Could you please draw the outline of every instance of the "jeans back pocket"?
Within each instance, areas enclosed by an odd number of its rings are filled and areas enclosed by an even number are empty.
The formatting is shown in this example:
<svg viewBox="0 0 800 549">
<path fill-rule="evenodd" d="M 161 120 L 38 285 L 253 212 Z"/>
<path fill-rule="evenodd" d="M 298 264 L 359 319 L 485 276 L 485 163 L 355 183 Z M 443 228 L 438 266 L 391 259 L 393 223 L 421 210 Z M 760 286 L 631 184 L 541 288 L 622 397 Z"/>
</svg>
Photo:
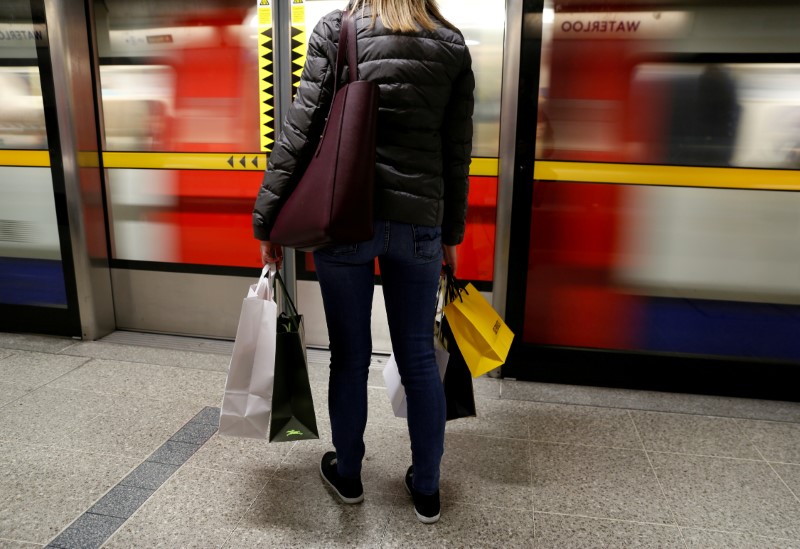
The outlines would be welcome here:
<svg viewBox="0 0 800 549">
<path fill-rule="evenodd" d="M 442 253 L 441 246 L 441 227 L 432 227 L 417 225 L 412 225 L 414 240 L 414 254 L 417 259 L 433 260 L 441 257 Z"/>
</svg>

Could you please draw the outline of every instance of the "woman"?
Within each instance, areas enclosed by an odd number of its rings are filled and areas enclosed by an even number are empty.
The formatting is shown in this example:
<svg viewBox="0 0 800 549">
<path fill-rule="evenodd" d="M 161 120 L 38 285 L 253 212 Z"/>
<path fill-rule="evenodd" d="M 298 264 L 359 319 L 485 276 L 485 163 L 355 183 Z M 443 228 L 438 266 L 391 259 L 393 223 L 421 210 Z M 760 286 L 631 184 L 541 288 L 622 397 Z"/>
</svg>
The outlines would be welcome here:
<svg viewBox="0 0 800 549">
<path fill-rule="evenodd" d="M 407 397 L 412 463 L 404 479 L 420 521 L 433 524 L 440 518 L 439 489 L 440 464 L 444 448 L 445 402 L 432 342 L 436 292 L 443 259 L 455 270 L 458 246 L 464 236 L 471 148 L 474 79 L 469 51 L 460 32 L 441 16 L 434 0 L 352 0 L 348 6 L 356 21 L 359 77 L 380 84 L 380 104 L 377 137 L 375 195 L 375 235 L 371 241 L 327 247 L 314 253 L 330 339 L 329 411 L 335 451 L 323 455 L 320 475 L 345 503 L 360 503 L 364 498 L 360 475 L 365 448 L 363 438 L 367 417 L 367 377 L 372 352 L 370 322 L 374 285 L 374 258 L 378 258 L 393 349 Z M 310 37 L 306 64 L 295 101 L 287 115 L 282 135 L 276 143 L 256 202 L 253 219 L 255 237 L 261 241 L 262 263 L 282 263 L 282 249 L 270 242 L 270 231 L 281 205 L 294 186 L 317 143 L 330 104 L 334 81 L 334 65 L 343 14 L 339 9 L 323 17 Z"/>
</svg>

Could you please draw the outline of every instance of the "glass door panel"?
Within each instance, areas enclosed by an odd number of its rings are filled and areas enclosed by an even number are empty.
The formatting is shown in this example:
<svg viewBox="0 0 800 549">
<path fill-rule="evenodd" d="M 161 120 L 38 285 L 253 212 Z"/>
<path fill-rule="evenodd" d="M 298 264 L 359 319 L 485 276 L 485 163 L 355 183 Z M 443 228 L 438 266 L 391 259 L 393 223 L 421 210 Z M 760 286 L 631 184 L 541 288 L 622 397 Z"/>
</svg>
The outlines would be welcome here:
<svg viewBox="0 0 800 549">
<path fill-rule="evenodd" d="M 254 276 L 259 260 L 251 229 L 251 212 L 276 128 L 269 126 L 274 113 L 272 51 L 271 21 L 264 6 L 254 1 L 205 1 L 187 11 L 184 5 L 116 0 L 94 2 L 100 69 L 104 140 L 103 163 L 105 168 L 112 247 L 112 269 L 118 324 L 125 328 L 232 337 L 245 278 Z M 498 159 L 500 96 L 505 10 L 503 0 L 440 3 L 446 16 L 463 29 L 472 52 L 477 76 L 475 141 L 467 234 L 462 253 L 462 277 L 476 282 L 482 290 L 490 291 L 493 272 Z M 291 9 L 293 81 L 296 85 L 304 61 L 307 37 L 322 15 L 345 5 L 342 1 L 306 0 L 280 4 Z M 166 321 L 161 308 L 179 298 L 164 294 L 169 291 L 198 304 L 210 299 L 209 311 L 225 310 L 219 330 L 206 325 L 169 327 L 181 319 Z M 298 277 L 315 285 L 311 259 L 298 255 Z M 314 343 L 314 326 L 307 328 L 307 338 Z"/>
<path fill-rule="evenodd" d="M 530 99 L 531 108 L 521 110 L 517 137 L 522 146 L 517 161 L 530 168 L 528 179 L 516 181 L 517 230 L 512 236 L 512 252 L 527 255 L 526 278 L 509 289 L 516 302 L 514 323 L 533 358 L 562 348 L 622 351 L 652 355 L 797 363 L 800 359 L 799 339 L 800 287 L 796 275 L 800 262 L 794 236 L 800 219 L 800 184 L 797 142 L 800 99 L 800 53 L 789 22 L 800 16 L 800 8 L 779 1 L 733 8 L 713 1 L 681 5 L 636 1 L 604 5 L 573 1 L 546 2 L 527 13 L 523 33 L 520 98 Z M 602 371 L 585 374 L 601 380 Z M 596 361 L 610 354 L 593 353 Z M 582 354 L 585 373 L 590 362 Z M 527 377 L 515 368 L 514 376 Z"/>
<path fill-rule="evenodd" d="M 234 335 L 241 301 L 249 282 L 260 271 L 257 243 L 252 239 L 251 214 L 273 133 L 264 114 L 273 116 L 271 35 L 272 17 L 253 0 L 210 0 L 191 5 L 122 0 L 103 0 L 94 3 L 102 102 L 103 151 L 111 240 L 113 285 L 118 328 L 229 338 Z"/>
<path fill-rule="evenodd" d="M 113 257 L 118 260 L 252 268 L 257 260 L 251 236 L 250 221 L 252 205 L 265 163 L 259 136 L 259 46 L 256 2 L 206 2 L 190 10 L 169 3 L 154 5 L 127 1 L 97 2 L 95 6 L 99 47 L 105 140 L 104 154 L 113 234 Z"/>
<path fill-rule="evenodd" d="M 45 112 L 37 47 L 46 44 L 46 30 L 43 21 L 34 23 L 29 1 L 9 1 L 0 6 L 0 131 L 0 320 L 0 329 L 73 334 L 74 322 L 51 322 L 55 318 L 61 321 L 69 316 L 67 290 L 65 280 L 53 178 L 50 163 Z"/>
</svg>

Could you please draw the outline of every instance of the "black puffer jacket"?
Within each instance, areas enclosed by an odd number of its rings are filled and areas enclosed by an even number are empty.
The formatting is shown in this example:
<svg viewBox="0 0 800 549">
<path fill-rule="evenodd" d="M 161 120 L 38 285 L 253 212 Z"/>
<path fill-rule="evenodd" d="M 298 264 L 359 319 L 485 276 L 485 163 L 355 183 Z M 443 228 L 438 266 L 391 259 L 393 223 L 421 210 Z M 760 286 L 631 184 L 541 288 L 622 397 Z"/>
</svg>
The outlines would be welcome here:
<svg viewBox="0 0 800 549">
<path fill-rule="evenodd" d="M 468 176 L 472 144 L 472 122 L 474 79 L 469 51 L 461 34 L 442 25 L 432 32 L 395 33 L 386 29 L 377 17 L 374 27 L 368 9 L 363 17 L 356 15 L 359 78 L 379 83 L 380 94 L 376 160 L 375 218 L 429 226 L 442 226 L 442 243 L 454 245 L 463 241 L 467 204 Z M 334 65 L 343 12 L 337 10 L 321 18 L 309 40 L 307 59 L 296 98 L 286 117 L 282 134 L 274 146 L 253 213 L 254 236 L 260 240 L 268 240 L 280 207 L 295 186 L 317 144 L 330 104 L 334 82 Z"/>
</svg>

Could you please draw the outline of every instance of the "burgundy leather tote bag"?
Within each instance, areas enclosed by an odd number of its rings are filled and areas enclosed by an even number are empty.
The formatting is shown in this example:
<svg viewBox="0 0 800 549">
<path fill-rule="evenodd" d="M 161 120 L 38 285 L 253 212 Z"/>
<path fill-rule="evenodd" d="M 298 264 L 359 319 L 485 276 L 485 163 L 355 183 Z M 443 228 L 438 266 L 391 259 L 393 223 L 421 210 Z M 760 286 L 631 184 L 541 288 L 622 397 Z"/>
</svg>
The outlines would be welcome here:
<svg viewBox="0 0 800 549">
<path fill-rule="evenodd" d="M 375 163 L 375 141 L 379 91 L 378 84 L 358 79 L 356 34 L 355 23 L 351 15 L 345 11 L 338 46 L 332 105 L 318 146 L 306 170 L 282 207 L 270 234 L 270 241 L 308 252 L 333 244 L 356 243 L 371 239 L 373 235 L 373 206 Z M 339 85 L 346 54 L 350 77 L 344 86 Z"/>
</svg>

